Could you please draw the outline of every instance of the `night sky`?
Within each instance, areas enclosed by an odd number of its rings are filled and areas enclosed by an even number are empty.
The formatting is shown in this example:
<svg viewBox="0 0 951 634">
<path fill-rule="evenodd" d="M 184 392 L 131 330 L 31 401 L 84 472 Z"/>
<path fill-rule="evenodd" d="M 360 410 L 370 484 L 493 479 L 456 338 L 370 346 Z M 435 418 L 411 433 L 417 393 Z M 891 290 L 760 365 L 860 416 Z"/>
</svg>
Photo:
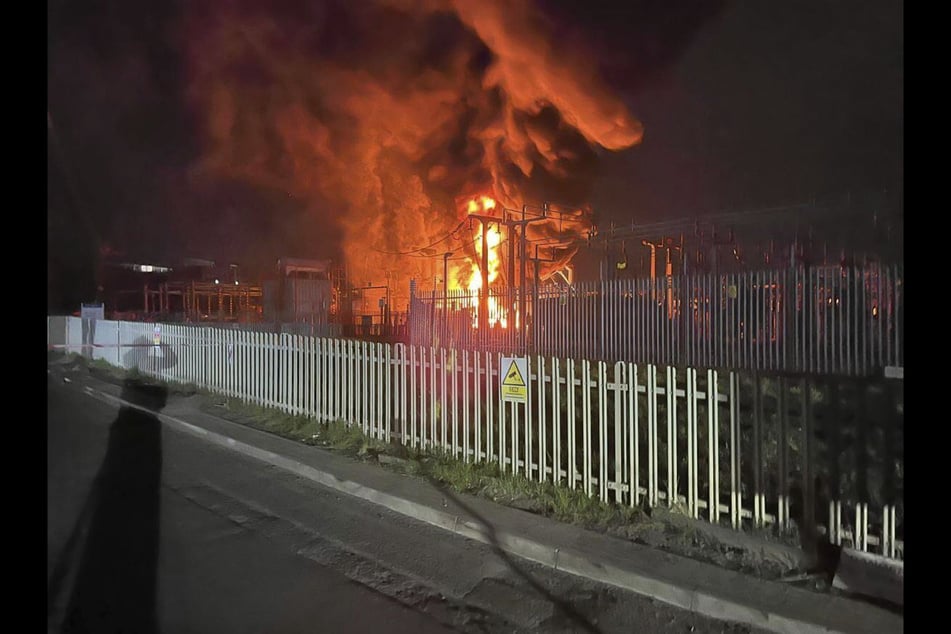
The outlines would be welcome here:
<svg viewBox="0 0 951 634">
<path fill-rule="evenodd" d="M 616 152 L 599 146 L 585 149 L 585 190 L 565 188 L 564 196 L 584 196 L 597 212 L 598 223 L 629 223 L 797 202 L 819 197 L 886 191 L 900 201 L 902 182 L 902 3 L 891 0 L 799 0 L 795 2 L 704 2 L 535 0 L 533 11 L 544 17 L 557 52 L 600 79 L 643 126 L 642 142 Z M 92 295 L 95 252 L 105 244 L 135 260 L 172 259 L 185 255 L 241 262 L 251 274 L 268 271 L 277 256 L 338 257 L 343 229 L 334 219 L 346 210 L 319 183 L 309 188 L 280 179 L 283 162 L 267 168 L 271 179 L 236 177 L 232 153 L 229 173 L 208 171 L 208 94 L 194 72 L 206 59 L 200 40 L 225 14 L 217 7 L 249 4 L 240 2 L 176 3 L 98 0 L 81 4 L 52 0 L 48 3 L 48 309 L 70 311 Z M 309 54 L 351 69 L 384 58 L 388 46 L 409 50 L 421 67 L 453 58 L 454 42 L 465 35 L 459 23 L 438 12 L 407 22 L 407 37 L 383 29 L 400 20 L 381 20 L 361 3 L 319 2 L 274 2 L 269 42 L 287 35 L 281 54 L 262 53 L 260 59 L 274 62 L 266 72 L 280 74 L 285 60 L 294 60 L 298 74 L 283 78 L 285 92 L 257 91 L 263 105 L 287 97 Z M 366 0 L 388 16 L 397 16 L 408 7 L 437 6 L 442 0 Z M 218 48 L 213 72 L 230 72 L 228 58 Z M 240 68 L 241 80 L 251 86 L 262 69 Z M 295 49 L 311 18 L 317 35 Z M 302 101 L 316 112 L 325 107 L 310 94 Z M 377 55 L 361 55 L 369 46 Z"/>
</svg>

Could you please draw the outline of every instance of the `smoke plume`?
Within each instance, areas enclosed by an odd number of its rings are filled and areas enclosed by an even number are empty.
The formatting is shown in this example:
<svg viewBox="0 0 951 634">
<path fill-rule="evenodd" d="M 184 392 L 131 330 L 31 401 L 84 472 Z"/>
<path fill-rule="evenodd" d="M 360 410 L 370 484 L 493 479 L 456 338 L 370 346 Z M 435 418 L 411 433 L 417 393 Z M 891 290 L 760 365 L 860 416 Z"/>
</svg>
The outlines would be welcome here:
<svg viewBox="0 0 951 634">
<path fill-rule="evenodd" d="M 453 287 L 470 272 L 476 229 L 465 222 L 466 201 L 485 194 L 509 210 L 555 200 L 571 211 L 547 222 L 530 225 L 529 238 L 566 242 L 547 269 L 562 265 L 574 253 L 569 240 L 583 235 L 591 221 L 587 205 L 599 148 L 618 151 L 639 143 L 643 128 L 620 99 L 600 80 L 584 50 L 560 48 L 551 19 L 528 0 L 382 0 L 256 3 L 249 0 L 190 4 L 187 43 L 189 98 L 199 116 L 204 137 L 199 175 L 234 179 L 308 201 L 314 222 L 341 232 L 340 253 L 304 255 L 342 258 L 354 283 L 386 283 L 402 291 L 412 276 L 424 283 L 442 275 L 443 253 L 453 251 Z"/>
</svg>

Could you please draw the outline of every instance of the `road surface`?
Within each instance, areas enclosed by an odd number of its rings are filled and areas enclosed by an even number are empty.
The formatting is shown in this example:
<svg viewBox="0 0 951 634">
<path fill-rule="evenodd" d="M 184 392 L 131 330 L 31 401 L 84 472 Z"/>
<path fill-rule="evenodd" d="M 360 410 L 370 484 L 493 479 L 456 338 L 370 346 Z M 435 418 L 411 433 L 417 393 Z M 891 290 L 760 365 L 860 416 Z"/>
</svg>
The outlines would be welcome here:
<svg viewBox="0 0 951 634">
<path fill-rule="evenodd" d="M 109 631 L 118 622 L 132 632 L 204 633 L 355 632 L 621 632 L 751 632 L 746 626 L 716 621 L 527 562 L 500 557 L 491 548 L 348 496 L 162 425 L 154 415 L 106 404 L 83 392 L 81 376 L 67 384 L 55 370 L 48 380 L 48 563 L 50 632 Z M 137 390 L 124 396 L 160 408 L 165 395 Z"/>
</svg>

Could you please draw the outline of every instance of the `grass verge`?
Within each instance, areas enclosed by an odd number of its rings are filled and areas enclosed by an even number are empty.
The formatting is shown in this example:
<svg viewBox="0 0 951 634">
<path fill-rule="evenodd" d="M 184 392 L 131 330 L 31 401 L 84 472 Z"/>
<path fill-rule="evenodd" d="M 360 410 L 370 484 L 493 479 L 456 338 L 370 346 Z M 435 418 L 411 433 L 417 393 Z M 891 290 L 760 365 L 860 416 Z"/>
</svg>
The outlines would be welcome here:
<svg viewBox="0 0 951 634">
<path fill-rule="evenodd" d="M 74 355 L 69 367 L 87 370 L 92 376 L 117 384 L 163 385 L 173 395 L 197 398 L 197 405 L 201 410 L 228 420 L 299 442 L 332 450 L 359 460 L 376 463 L 391 471 L 434 481 L 456 492 L 479 496 L 494 502 L 671 552 L 765 578 L 774 578 L 800 571 L 794 565 L 719 540 L 710 533 L 675 513 L 607 503 L 580 490 L 530 480 L 524 476 L 501 471 L 498 464 L 464 462 L 436 448 L 421 450 L 368 438 L 358 426 L 339 421 L 320 423 L 312 419 L 209 392 L 194 385 L 170 384 L 133 371 L 126 371 L 99 360 L 93 361 Z"/>
</svg>

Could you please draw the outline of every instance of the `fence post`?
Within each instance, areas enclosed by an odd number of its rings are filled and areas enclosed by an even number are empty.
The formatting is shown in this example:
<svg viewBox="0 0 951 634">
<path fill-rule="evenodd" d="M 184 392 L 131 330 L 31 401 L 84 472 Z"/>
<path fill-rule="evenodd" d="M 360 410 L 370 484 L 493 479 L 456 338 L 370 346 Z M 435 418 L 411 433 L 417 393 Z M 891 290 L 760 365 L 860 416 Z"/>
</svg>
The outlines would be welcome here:
<svg viewBox="0 0 951 634">
<path fill-rule="evenodd" d="M 730 445 L 731 463 L 730 467 L 731 477 L 731 521 L 733 528 L 737 530 L 741 528 L 742 512 L 741 465 L 741 439 L 739 415 L 739 383 L 737 373 L 730 371 Z"/>
<path fill-rule="evenodd" d="M 762 528 L 764 521 L 762 513 L 763 506 L 762 502 L 763 492 L 762 463 L 762 432 L 761 428 L 763 415 L 762 410 L 761 378 L 759 372 L 753 371 L 753 380 L 752 449 L 753 491 L 753 524 L 755 528 Z"/>
<path fill-rule="evenodd" d="M 808 549 L 807 554 L 813 556 L 816 548 L 815 539 L 816 528 L 815 523 L 815 516 L 814 485 L 812 473 L 812 442 L 811 382 L 808 376 L 802 379 L 802 451 L 802 521 L 803 525 L 800 529 L 800 533 L 806 536 L 804 544 Z"/>
<path fill-rule="evenodd" d="M 607 354 L 606 349 L 606 309 L 605 305 L 606 301 L 605 285 L 606 283 L 602 274 L 599 284 L 600 313 L 600 319 L 599 356 L 601 359 L 605 359 Z"/>
<path fill-rule="evenodd" d="M 719 524 L 720 513 L 719 502 L 719 409 L 718 373 L 713 369 L 707 371 L 707 403 L 708 425 L 708 488 L 709 498 L 708 519 L 715 524 Z"/>
</svg>

